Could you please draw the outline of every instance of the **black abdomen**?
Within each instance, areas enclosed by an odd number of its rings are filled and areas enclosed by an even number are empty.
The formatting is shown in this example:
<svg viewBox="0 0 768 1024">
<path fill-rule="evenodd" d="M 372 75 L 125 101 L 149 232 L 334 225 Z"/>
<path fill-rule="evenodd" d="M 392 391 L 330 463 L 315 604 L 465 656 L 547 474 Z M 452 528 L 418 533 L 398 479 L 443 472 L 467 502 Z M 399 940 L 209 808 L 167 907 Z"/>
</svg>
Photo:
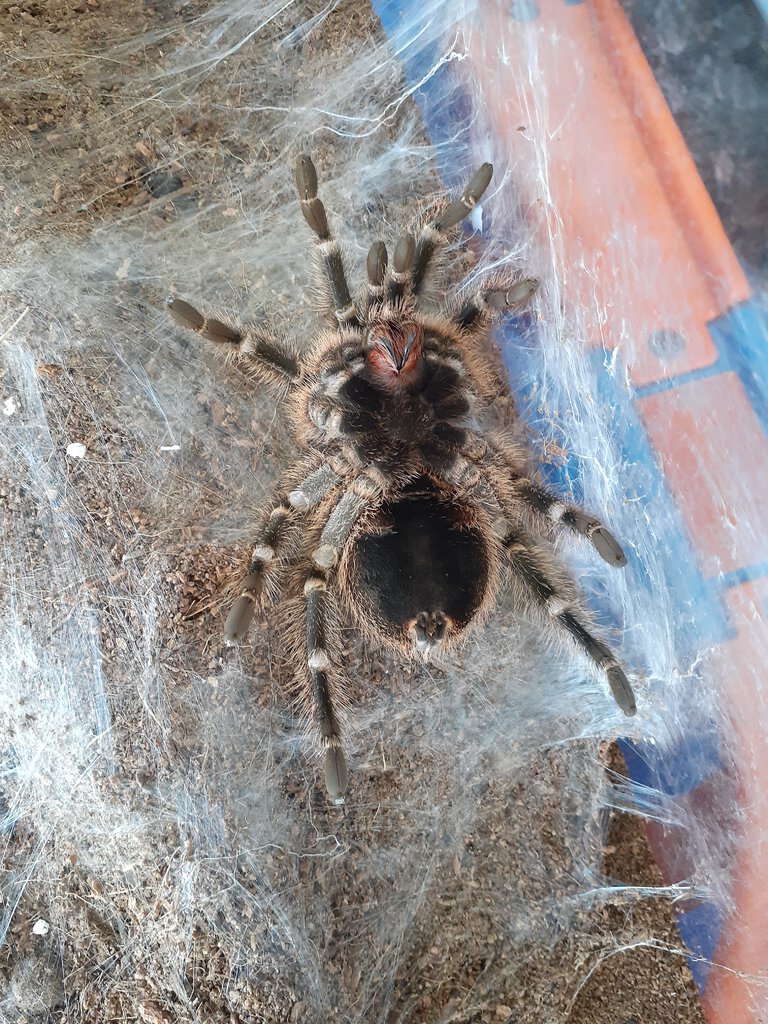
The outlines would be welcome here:
<svg viewBox="0 0 768 1024">
<path fill-rule="evenodd" d="M 422 479 L 412 486 L 395 502 L 385 504 L 381 511 L 381 524 L 388 529 L 383 535 L 365 534 L 357 538 L 351 560 L 357 585 L 361 588 L 379 616 L 393 627 L 393 634 L 404 640 L 402 632 L 421 613 L 442 612 L 453 624 L 453 632 L 463 629 L 474 616 L 482 601 L 488 585 L 489 561 L 485 542 L 478 528 L 466 524 L 467 514 L 462 506 L 446 500 L 444 494 L 427 480 Z"/>
</svg>

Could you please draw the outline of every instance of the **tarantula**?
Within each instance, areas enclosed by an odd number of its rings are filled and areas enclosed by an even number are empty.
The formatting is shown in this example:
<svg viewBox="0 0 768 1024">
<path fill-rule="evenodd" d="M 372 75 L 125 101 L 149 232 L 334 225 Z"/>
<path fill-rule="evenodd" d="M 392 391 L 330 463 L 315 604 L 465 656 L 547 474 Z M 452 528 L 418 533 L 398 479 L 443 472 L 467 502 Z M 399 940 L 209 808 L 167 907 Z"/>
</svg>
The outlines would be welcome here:
<svg viewBox="0 0 768 1024">
<path fill-rule="evenodd" d="M 329 228 L 313 162 L 306 154 L 297 161 L 296 178 L 302 214 L 316 237 L 315 253 L 327 324 L 305 352 L 260 325 L 240 325 L 206 316 L 178 297 L 168 301 L 175 322 L 228 349 L 248 376 L 284 396 L 303 458 L 284 477 L 273 507 L 264 511 L 247 570 L 224 628 L 228 642 L 243 639 L 266 590 L 303 594 L 303 626 L 293 654 L 304 708 L 313 722 L 325 752 L 324 775 L 329 798 L 342 804 L 348 777 L 337 710 L 342 696 L 331 659 L 336 608 L 379 644 L 424 659 L 463 640 L 490 613 L 505 578 L 521 611 L 538 613 L 544 632 L 573 641 L 604 674 L 617 702 L 627 716 L 635 713 L 634 693 L 623 670 L 579 602 L 575 584 L 541 536 L 561 528 L 589 539 L 601 557 L 615 567 L 627 564 L 621 546 L 597 518 L 561 500 L 529 477 L 524 453 L 501 432 L 481 432 L 476 414 L 498 397 L 498 380 L 482 360 L 479 347 L 496 314 L 523 305 L 538 288 L 535 279 L 517 278 L 480 289 L 434 314 L 422 301 L 431 262 L 489 187 L 493 166 L 483 163 L 457 200 L 396 243 L 390 270 L 385 242 L 376 241 L 368 251 L 365 293 L 352 300 L 339 245 Z"/>
</svg>

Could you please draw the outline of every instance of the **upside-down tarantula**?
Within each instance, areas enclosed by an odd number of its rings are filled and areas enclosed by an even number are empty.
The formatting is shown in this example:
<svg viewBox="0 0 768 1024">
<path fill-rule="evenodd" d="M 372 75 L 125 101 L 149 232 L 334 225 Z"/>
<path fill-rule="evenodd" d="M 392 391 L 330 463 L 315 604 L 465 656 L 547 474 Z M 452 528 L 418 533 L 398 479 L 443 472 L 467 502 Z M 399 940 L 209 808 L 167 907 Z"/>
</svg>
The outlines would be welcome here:
<svg viewBox="0 0 768 1024">
<path fill-rule="evenodd" d="M 302 214 L 316 236 L 316 252 L 327 323 L 307 350 L 299 351 L 262 326 L 235 324 L 207 317 L 179 298 L 168 300 L 172 318 L 206 339 L 226 346 L 246 374 L 288 399 L 288 408 L 303 457 L 284 477 L 273 508 L 265 510 L 239 595 L 225 622 L 228 641 L 244 638 L 265 589 L 303 593 L 305 625 L 295 664 L 304 704 L 325 749 L 325 782 L 330 799 L 341 804 L 348 784 L 337 709 L 341 698 L 331 659 L 335 605 L 380 645 L 425 658 L 460 641 L 487 616 L 506 577 L 520 610 L 538 612 L 544 631 L 573 641 L 603 672 L 617 702 L 628 716 L 635 712 L 634 694 L 624 672 L 579 602 L 574 582 L 539 535 L 561 528 L 588 538 L 602 558 L 616 567 L 627 563 L 620 545 L 599 520 L 550 493 L 528 476 L 524 454 L 502 432 L 481 432 L 476 413 L 498 397 L 498 380 L 481 358 L 480 345 L 497 313 L 523 305 L 539 286 L 535 280 L 517 278 L 475 292 L 434 314 L 421 304 L 430 262 L 484 193 L 492 177 L 492 165 L 483 163 L 464 190 L 439 216 L 397 241 L 390 270 L 385 243 L 377 240 L 368 251 L 365 293 L 352 300 L 340 248 L 330 230 L 311 158 L 302 155 L 295 168 Z"/>
</svg>

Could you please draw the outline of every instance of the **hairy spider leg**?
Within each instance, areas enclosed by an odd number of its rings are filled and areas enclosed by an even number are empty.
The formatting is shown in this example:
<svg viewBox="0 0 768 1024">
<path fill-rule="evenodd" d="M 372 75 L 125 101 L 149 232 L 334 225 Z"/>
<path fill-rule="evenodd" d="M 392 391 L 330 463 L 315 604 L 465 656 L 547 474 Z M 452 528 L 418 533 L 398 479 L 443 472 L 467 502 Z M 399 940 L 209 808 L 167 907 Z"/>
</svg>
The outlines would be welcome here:
<svg viewBox="0 0 768 1024">
<path fill-rule="evenodd" d="M 369 250 L 366 263 L 367 276 L 366 293 L 363 312 L 366 317 L 381 307 L 385 294 L 384 283 L 387 271 L 388 255 L 385 243 L 379 240 L 373 243 Z"/>
<path fill-rule="evenodd" d="M 316 245 L 319 252 L 330 293 L 331 303 L 338 324 L 360 327 L 361 323 L 347 283 L 340 246 L 336 239 L 331 234 L 324 205 L 317 195 L 317 172 L 309 155 L 302 155 L 296 163 L 295 175 L 302 213 L 306 221 L 317 237 Z"/>
<path fill-rule="evenodd" d="M 345 756 L 342 748 L 339 724 L 334 708 L 328 673 L 330 662 L 327 647 L 327 594 L 329 574 L 337 563 L 340 551 L 364 510 L 371 507 L 381 496 L 383 478 L 372 465 L 361 474 L 353 477 L 347 488 L 332 508 L 312 556 L 313 567 L 307 577 L 304 588 L 306 616 L 307 669 L 310 678 L 313 715 L 324 750 L 324 769 L 326 788 L 331 799 L 336 803 L 342 803 L 347 786 L 347 769 Z M 300 489 L 304 496 L 307 492 L 307 482 Z M 292 500 L 297 492 L 292 492 Z"/>
<path fill-rule="evenodd" d="M 347 787 L 347 765 L 341 742 L 339 723 L 334 709 L 328 672 L 330 664 L 327 648 L 327 573 L 321 569 L 314 569 L 307 578 L 304 586 L 306 623 L 307 669 L 310 677 L 313 718 L 319 732 L 324 752 L 324 773 L 326 789 L 331 800 L 337 804 L 342 804 Z"/>
<path fill-rule="evenodd" d="M 540 517 L 557 527 L 564 528 L 589 540 L 599 555 L 609 564 L 618 568 L 626 566 L 627 558 L 619 542 L 597 517 L 572 504 L 565 502 L 559 497 L 521 473 L 519 463 L 503 438 L 491 436 L 482 439 L 478 433 L 472 433 L 475 449 L 467 449 L 467 457 L 487 471 L 490 464 L 496 471 L 496 478 L 505 482 L 514 496 L 522 501 L 535 520 Z"/>
<path fill-rule="evenodd" d="M 448 231 L 469 215 L 490 184 L 493 168 L 490 163 L 484 163 L 473 176 L 458 199 L 453 200 L 437 219 L 421 227 L 416 238 L 415 252 L 411 274 L 411 291 L 417 297 L 423 289 L 430 263 L 438 249 L 446 243 Z"/>
<path fill-rule="evenodd" d="M 413 264 L 416 252 L 416 244 L 413 235 L 407 233 L 398 240 L 395 248 L 392 267 L 387 284 L 387 299 L 391 306 L 396 307 L 400 304 L 404 294 L 406 294 L 409 288 Z"/>
<path fill-rule="evenodd" d="M 504 287 L 480 289 L 465 301 L 451 317 L 452 323 L 463 331 L 473 336 L 480 336 L 489 327 L 493 317 L 504 311 L 509 311 L 525 304 L 539 288 L 539 280 L 526 277 L 513 282 Z"/>
<path fill-rule="evenodd" d="M 315 565 L 322 570 L 328 570 L 335 566 L 338 561 L 343 545 L 353 530 L 361 514 L 380 500 L 387 485 L 387 477 L 374 465 L 370 465 L 361 473 L 353 478 L 339 500 L 333 508 L 324 526 L 318 543 L 311 556 Z"/>
<path fill-rule="evenodd" d="M 228 643 L 236 643 L 245 637 L 252 622 L 256 607 L 261 600 L 267 576 L 271 569 L 276 555 L 276 550 L 293 511 L 289 505 L 281 503 L 270 512 L 266 522 L 256 539 L 248 571 L 240 585 L 240 594 L 228 614 L 225 624 L 225 638 Z"/>
<path fill-rule="evenodd" d="M 458 457 L 447 475 L 458 491 L 475 497 L 491 521 L 490 533 L 502 543 L 515 579 L 523 581 L 528 596 L 545 612 L 556 629 L 582 649 L 605 674 L 615 700 L 626 715 L 635 715 L 636 704 L 631 685 L 609 646 L 594 634 L 586 613 L 577 602 L 575 585 L 564 568 L 548 555 L 535 539 L 516 524 L 513 509 L 507 507 L 491 477 L 463 457 Z M 484 441 L 475 437 L 464 451 L 475 459 Z"/>
<path fill-rule="evenodd" d="M 342 475 L 336 472 L 337 464 L 335 468 L 328 464 L 324 464 L 310 474 L 289 494 L 288 499 L 291 506 L 299 511 L 306 511 L 318 504 L 332 489 L 341 483 Z"/>
<path fill-rule="evenodd" d="M 280 553 L 280 546 L 288 526 L 293 519 L 306 513 L 322 501 L 343 480 L 329 465 L 323 465 L 309 474 L 288 496 L 286 501 L 281 502 L 273 508 L 267 516 L 256 538 L 248 570 L 240 585 L 240 594 L 229 613 L 225 625 L 225 638 L 230 643 L 236 643 L 244 638 L 252 622 L 256 607 L 260 601 Z"/>
<path fill-rule="evenodd" d="M 564 502 L 556 496 L 524 476 L 510 481 L 515 493 L 535 511 L 553 522 L 587 538 L 604 561 L 617 568 L 626 566 L 627 558 L 620 544 L 600 520 L 577 507 Z"/>
<path fill-rule="evenodd" d="M 573 642 L 604 672 L 615 700 L 626 716 L 636 714 L 636 702 L 631 685 L 609 646 L 595 636 L 586 614 L 564 584 L 565 574 L 558 566 L 555 572 L 546 552 L 538 545 L 533 537 L 512 527 L 503 541 L 515 579 L 522 581 L 529 595 L 540 609 L 545 612 L 556 629 Z M 561 581 L 556 580 L 555 575 L 562 575 Z"/>
<path fill-rule="evenodd" d="M 194 331 L 206 340 L 227 346 L 247 376 L 267 385 L 280 392 L 297 384 L 300 373 L 298 359 L 287 347 L 268 330 L 255 326 L 244 326 L 237 330 L 223 321 L 205 316 L 189 303 L 177 298 L 170 298 L 166 305 L 175 323 Z"/>
</svg>

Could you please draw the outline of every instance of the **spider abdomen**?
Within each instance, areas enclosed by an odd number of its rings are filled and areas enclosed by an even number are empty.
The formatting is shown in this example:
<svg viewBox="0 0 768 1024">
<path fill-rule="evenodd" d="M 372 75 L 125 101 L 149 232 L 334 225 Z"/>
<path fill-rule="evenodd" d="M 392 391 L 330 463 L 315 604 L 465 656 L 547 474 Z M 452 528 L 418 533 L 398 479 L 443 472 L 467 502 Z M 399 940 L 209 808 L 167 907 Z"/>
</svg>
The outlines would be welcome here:
<svg viewBox="0 0 768 1024">
<path fill-rule="evenodd" d="M 485 538 L 465 507 L 439 489 L 428 478 L 420 478 L 394 500 L 384 503 L 369 531 L 358 535 L 350 552 L 349 573 L 356 592 L 365 594 L 377 631 L 397 645 L 424 652 L 463 633 L 481 608 L 490 585 L 490 556 Z"/>
</svg>

